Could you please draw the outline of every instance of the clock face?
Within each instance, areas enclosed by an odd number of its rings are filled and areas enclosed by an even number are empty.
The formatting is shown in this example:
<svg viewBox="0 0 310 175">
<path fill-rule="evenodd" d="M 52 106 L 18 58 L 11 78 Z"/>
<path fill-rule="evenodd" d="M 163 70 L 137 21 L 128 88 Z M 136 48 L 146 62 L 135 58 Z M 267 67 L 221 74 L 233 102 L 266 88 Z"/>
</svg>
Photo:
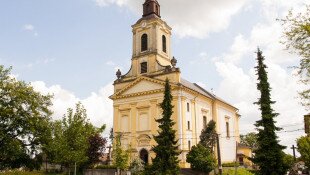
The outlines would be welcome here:
<svg viewBox="0 0 310 175">
<path fill-rule="evenodd" d="M 146 27 L 146 22 L 143 22 L 142 25 L 142 27 Z"/>
</svg>

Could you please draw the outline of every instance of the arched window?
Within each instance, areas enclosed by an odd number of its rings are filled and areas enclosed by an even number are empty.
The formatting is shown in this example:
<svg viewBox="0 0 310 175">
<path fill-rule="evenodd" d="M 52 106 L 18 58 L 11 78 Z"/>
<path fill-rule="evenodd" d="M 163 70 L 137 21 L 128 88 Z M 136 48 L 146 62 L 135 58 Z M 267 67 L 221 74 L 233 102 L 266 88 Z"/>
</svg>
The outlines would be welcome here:
<svg viewBox="0 0 310 175">
<path fill-rule="evenodd" d="M 164 34 L 162 37 L 162 46 L 163 52 L 166 52 L 166 38 Z"/>
<path fill-rule="evenodd" d="M 203 127 L 206 128 L 207 124 L 207 117 L 205 116 L 203 116 Z"/>
<path fill-rule="evenodd" d="M 149 155 L 147 150 L 146 149 L 142 149 L 140 152 L 140 159 L 146 164 L 148 164 L 148 159 Z"/>
<path fill-rule="evenodd" d="M 229 122 L 226 122 L 226 133 L 228 139 L 230 137 L 230 133 Z"/>
<path fill-rule="evenodd" d="M 187 112 L 191 111 L 190 110 L 190 107 L 188 102 L 187 104 Z"/>
<path fill-rule="evenodd" d="M 141 51 L 146 51 L 148 48 L 148 38 L 147 34 L 143 34 L 141 38 Z"/>
<path fill-rule="evenodd" d="M 159 16 L 159 8 L 156 4 L 156 12 Z"/>
<path fill-rule="evenodd" d="M 141 69 L 140 73 L 141 71 L 141 74 L 146 73 L 147 73 L 147 62 L 142 62 L 140 65 Z"/>
</svg>

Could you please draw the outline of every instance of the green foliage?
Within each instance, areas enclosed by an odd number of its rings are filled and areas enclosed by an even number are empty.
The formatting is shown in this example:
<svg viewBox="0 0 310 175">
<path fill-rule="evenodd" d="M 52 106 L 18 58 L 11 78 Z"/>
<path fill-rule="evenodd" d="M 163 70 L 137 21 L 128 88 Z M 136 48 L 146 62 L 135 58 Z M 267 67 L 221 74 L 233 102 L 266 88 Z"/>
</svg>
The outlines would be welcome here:
<svg viewBox="0 0 310 175">
<path fill-rule="evenodd" d="M 163 111 L 161 119 L 156 120 L 159 124 L 159 128 L 158 135 L 153 137 L 157 144 L 152 149 L 156 155 L 152 162 L 153 162 L 148 173 L 146 174 L 167 175 L 174 175 L 178 174 L 179 170 L 179 164 L 178 155 L 181 153 L 179 152 L 176 137 L 176 130 L 172 130 L 175 123 L 171 118 L 173 111 L 171 90 L 168 78 L 166 79 L 164 96 L 163 102 L 161 103 L 161 107 Z"/>
<path fill-rule="evenodd" d="M 98 165 L 93 168 L 97 169 L 117 169 L 117 167 L 113 165 Z"/>
<path fill-rule="evenodd" d="M 213 155 L 209 149 L 200 144 L 195 145 L 197 146 L 193 146 L 189 153 L 188 152 L 186 161 L 191 164 L 191 168 L 194 170 L 200 171 L 205 173 L 207 174 L 211 172 L 215 167 L 216 165 L 216 161 Z"/>
<path fill-rule="evenodd" d="M 71 166 L 75 164 L 80 165 L 88 161 L 89 160 L 88 153 L 90 146 L 89 138 L 94 135 L 100 133 L 106 127 L 99 128 L 95 128 L 87 119 L 87 115 L 85 110 L 81 103 L 78 103 L 74 112 L 73 109 L 69 108 L 66 115 L 64 116 L 62 120 L 55 121 L 52 126 L 53 130 L 52 134 L 54 139 L 49 143 L 47 151 L 48 159 L 55 163 L 57 163 L 68 166 Z"/>
<path fill-rule="evenodd" d="M 297 141 L 297 149 L 300 154 L 301 154 L 301 158 L 305 163 L 305 164 L 309 169 L 310 165 L 310 136 L 304 136 L 300 138 Z"/>
<path fill-rule="evenodd" d="M 237 175 L 254 175 L 254 174 L 247 170 L 243 168 L 238 168 L 237 171 Z M 235 169 L 224 169 L 223 172 L 224 175 L 235 175 Z"/>
<path fill-rule="evenodd" d="M 253 149 L 257 148 L 257 141 L 258 143 L 257 139 L 258 139 L 257 133 L 253 132 L 252 132 L 250 133 L 249 133 L 245 135 L 240 135 L 240 140 L 241 144 L 243 144 Z"/>
<path fill-rule="evenodd" d="M 257 147 L 254 151 L 255 155 L 252 161 L 260 167 L 259 173 L 263 175 L 284 175 L 287 171 L 289 167 L 285 164 L 283 159 L 284 155 L 282 150 L 286 147 L 281 145 L 280 146 L 278 138 L 275 132 L 280 130 L 280 128 L 276 127 L 274 119 L 278 114 L 273 111 L 271 104 L 274 104 L 276 102 L 271 101 L 270 93 L 271 89 L 269 84 L 266 70 L 264 70 L 268 67 L 264 64 L 264 56 L 263 58 L 262 53 L 258 48 L 257 57 L 258 64 L 256 68 L 258 77 L 257 89 L 260 91 L 260 96 L 259 101 L 254 104 L 260 105 L 261 115 L 261 120 L 258 120 L 255 125 L 258 131 L 257 139 L 258 137 Z"/>
<path fill-rule="evenodd" d="M 144 162 L 139 158 L 135 159 L 131 162 L 131 163 L 129 168 L 131 173 L 134 175 L 142 175 L 144 170 Z"/>
<path fill-rule="evenodd" d="M 283 158 L 284 162 L 287 166 L 291 168 L 292 166 L 293 168 L 294 162 L 295 164 L 294 157 L 292 155 L 283 153 L 285 154 Z"/>
<path fill-rule="evenodd" d="M 98 133 L 92 135 L 88 138 L 88 142 L 89 146 L 87 152 L 88 160 L 87 165 L 88 167 L 93 166 L 101 161 L 100 160 L 99 158 L 103 155 L 104 150 L 105 151 L 107 140 L 104 138 Z"/>
<path fill-rule="evenodd" d="M 208 148 L 213 154 L 216 141 L 216 136 L 217 134 L 215 128 L 216 130 L 216 124 L 212 119 L 205 128 L 201 131 L 200 140 L 200 144 L 207 148 Z"/>
<path fill-rule="evenodd" d="M 239 166 L 239 163 L 237 162 L 230 162 L 226 163 L 223 163 L 222 166 L 225 167 L 232 167 Z"/>
<path fill-rule="evenodd" d="M 31 85 L 22 81 L 18 81 L 10 76 L 11 68 L 7 69 L 0 65 L 0 140 L 0 169 L 11 168 L 18 168 L 22 166 L 25 166 L 31 169 L 35 167 L 36 161 L 30 157 L 38 155 L 39 151 L 43 150 L 50 137 L 50 130 L 49 125 L 51 112 L 49 108 L 52 104 L 50 95 L 45 96 L 35 91 Z"/>
<path fill-rule="evenodd" d="M 121 145 L 121 137 L 120 135 L 116 135 L 115 141 L 115 145 L 113 149 L 112 155 L 113 157 L 113 165 L 122 170 L 126 170 L 128 168 L 129 164 L 129 154 L 128 150 L 123 150 L 122 146 Z"/>
<path fill-rule="evenodd" d="M 310 5 L 306 5 L 306 12 L 300 13 L 294 15 L 291 9 L 285 19 L 281 19 L 282 25 L 284 28 L 284 37 L 286 39 L 281 42 L 286 45 L 286 48 L 300 55 L 301 57 L 300 63 L 298 67 L 298 73 L 300 76 L 302 82 L 307 85 L 310 83 L 310 43 L 309 45 L 310 39 Z M 308 85 L 309 88 L 300 93 L 300 95 L 302 100 L 302 104 L 308 109 L 310 109 L 310 90 Z"/>
</svg>

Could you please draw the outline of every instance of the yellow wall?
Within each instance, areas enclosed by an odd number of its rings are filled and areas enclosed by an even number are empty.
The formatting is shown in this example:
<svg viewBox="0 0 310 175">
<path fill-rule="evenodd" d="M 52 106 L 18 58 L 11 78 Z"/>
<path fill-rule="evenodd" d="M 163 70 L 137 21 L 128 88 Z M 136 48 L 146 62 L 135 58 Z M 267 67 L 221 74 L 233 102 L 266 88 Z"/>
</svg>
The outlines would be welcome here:
<svg viewBox="0 0 310 175">
<path fill-rule="evenodd" d="M 171 28 L 161 19 L 156 18 L 148 20 L 142 20 L 132 26 L 133 34 L 133 53 L 131 69 L 126 73 L 123 72 L 123 76 L 114 82 L 114 94 L 110 97 L 113 101 L 114 109 L 114 134 L 121 134 L 121 138 L 122 146 L 131 150 L 132 159 L 139 157 L 139 151 L 144 148 L 150 153 L 149 162 L 151 162 L 151 157 L 155 156 L 151 149 L 156 143 L 152 137 L 158 133 L 158 123 L 154 120 L 161 117 L 161 110 L 159 104 L 163 101 L 164 82 L 167 77 L 170 80 L 173 98 L 173 113 L 171 117 L 177 123 L 174 125 L 179 143 L 179 148 L 182 152 L 180 156 L 180 166 L 188 168 L 190 166 L 186 161 L 186 154 L 189 152 L 188 141 L 190 141 L 192 146 L 196 145 L 199 141 L 199 137 L 203 126 L 201 125 L 203 115 L 208 116 L 208 122 L 212 119 L 217 122 L 217 132 L 220 133 L 225 126 L 220 125 L 223 119 L 222 110 L 227 111 L 233 123 L 234 133 L 231 135 L 239 135 L 239 117 L 235 108 L 222 101 L 205 96 L 188 87 L 180 86 L 181 78 L 181 74 L 179 69 L 171 67 Z M 148 34 L 148 50 L 141 53 L 141 37 L 144 33 Z M 140 74 L 140 64 L 146 61 L 148 64 L 148 73 Z M 164 34 L 167 39 L 167 53 L 163 53 L 161 38 Z M 170 66 L 171 69 L 167 72 L 164 66 Z M 187 103 L 189 103 L 190 111 L 187 111 Z M 190 121 L 190 129 L 188 129 L 187 122 Z M 235 138 L 231 138 L 231 142 L 235 141 Z M 235 148 L 230 148 L 235 151 Z"/>
</svg>

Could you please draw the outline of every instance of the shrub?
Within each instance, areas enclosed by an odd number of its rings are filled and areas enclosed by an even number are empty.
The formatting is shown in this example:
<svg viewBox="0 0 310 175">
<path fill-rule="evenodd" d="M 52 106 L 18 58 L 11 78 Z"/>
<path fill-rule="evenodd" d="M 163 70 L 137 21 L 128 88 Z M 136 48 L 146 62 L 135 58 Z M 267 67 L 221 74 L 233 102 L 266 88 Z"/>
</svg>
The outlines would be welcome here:
<svg viewBox="0 0 310 175">
<path fill-rule="evenodd" d="M 187 154 L 187 162 L 191 164 L 191 168 L 194 170 L 200 171 L 203 172 L 207 174 L 213 170 L 215 166 L 215 159 L 213 155 L 211 153 L 209 149 L 200 144 L 197 145 L 192 147 L 191 151 Z"/>
<path fill-rule="evenodd" d="M 94 168 L 95 169 L 117 169 L 117 167 L 113 165 L 99 165 Z"/>
<path fill-rule="evenodd" d="M 237 162 L 230 162 L 226 163 L 224 163 L 223 162 L 222 167 L 232 167 L 239 166 L 239 163 Z"/>
<path fill-rule="evenodd" d="M 144 162 L 139 158 L 135 159 L 131 162 L 131 163 L 129 168 L 132 174 L 135 175 L 141 175 L 143 173 L 144 169 Z"/>
</svg>

